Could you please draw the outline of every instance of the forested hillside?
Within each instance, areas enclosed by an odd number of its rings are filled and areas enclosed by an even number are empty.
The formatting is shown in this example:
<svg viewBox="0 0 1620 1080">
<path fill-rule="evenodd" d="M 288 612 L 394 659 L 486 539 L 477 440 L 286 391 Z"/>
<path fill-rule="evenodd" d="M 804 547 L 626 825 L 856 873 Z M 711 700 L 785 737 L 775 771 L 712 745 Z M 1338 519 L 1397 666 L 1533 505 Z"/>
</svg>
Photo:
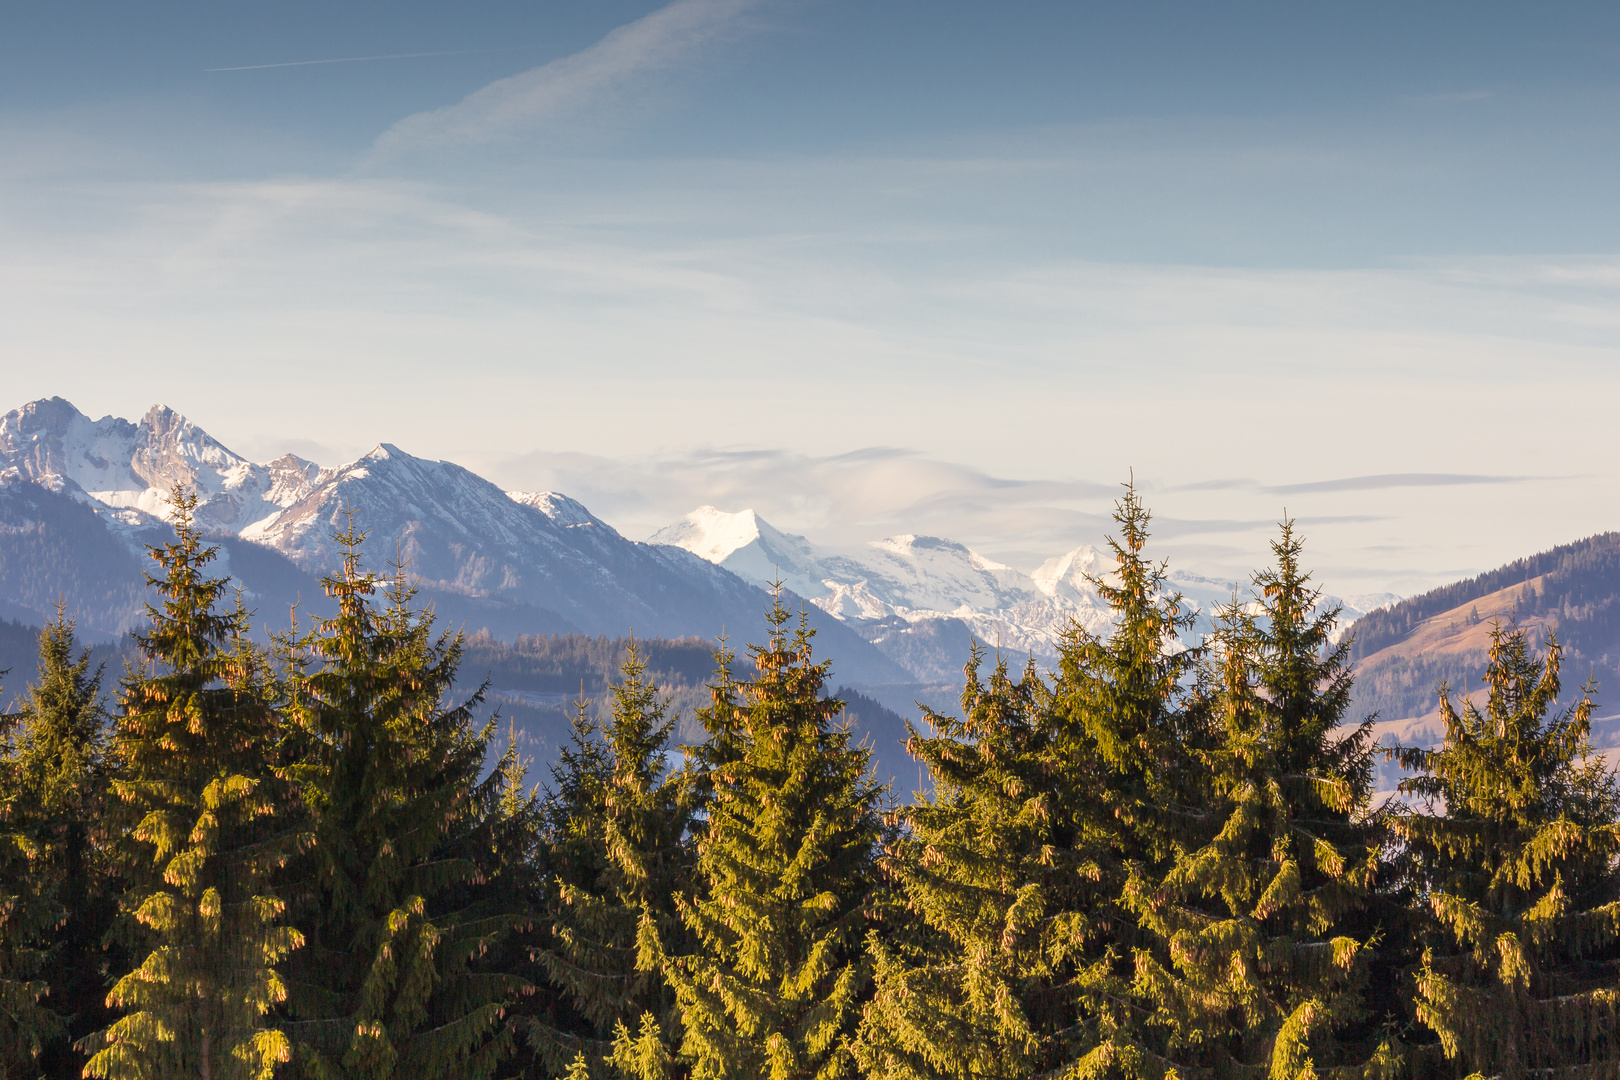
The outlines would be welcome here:
<svg viewBox="0 0 1620 1080">
<path fill-rule="evenodd" d="M 1434 712 L 1437 686 L 1444 680 L 1457 687 L 1479 670 L 1488 650 L 1493 620 L 1517 621 L 1538 644 L 1555 634 L 1566 651 L 1567 672 L 1582 678 L 1594 673 L 1601 683 L 1620 684 L 1620 533 L 1604 533 L 1511 563 L 1496 570 L 1413 597 L 1360 618 L 1351 629 L 1357 678 L 1356 705 L 1359 713 L 1376 712 L 1389 721 Z"/>
<path fill-rule="evenodd" d="M 710 685 L 716 680 L 716 643 L 697 638 L 668 639 L 569 635 L 522 635 L 509 644 L 481 631 L 467 638 L 458 686 L 468 691 L 487 679 L 490 688 L 487 701 L 476 713 L 481 717 L 500 715 L 513 721 L 523 751 L 542 772 L 551 766 L 568 741 L 575 704 L 583 694 L 589 714 L 600 719 L 611 712 L 611 688 L 621 681 L 621 670 L 634 644 L 650 680 L 658 686 L 675 725 L 676 745 L 694 745 L 705 737 L 696 714 L 708 701 Z M 849 688 L 840 686 L 830 692 L 846 703 L 843 715 L 857 739 L 867 741 L 873 750 L 873 767 L 885 780 L 905 774 L 904 719 L 880 703 Z M 728 668 L 734 678 L 747 678 L 747 663 L 734 658 Z"/>
<path fill-rule="evenodd" d="M 633 640 L 677 723 L 676 746 L 701 741 L 702 731 L 695 714 L 707 701 L 709 684 L 715 679 L 715 643 L 700 639 L 620 638 L 574 634 L 519 636 L 514 643 L 501 642 L 484 630 L 467 637 L 455 689 L 469 695 L 487 680 L 489 688 L 485 701 L 473 710 L 480 721 L 500 717 L 503 734 L 511 729 L 536 775 L 544 775 L 568 741 L 574 705 L 583 693 L 590 716 L 603 717 L 611 710 L 611 695 Z M 906 773 L 904 720 L 888 707 L 848 687 L 839 686 L 830 691 L 846 703 L 844 715 L 858 739 L 868 740 L 874 751 L 874 766 L 886 779 Z M 0 619 L 0 686 L 4 687 L 0 710 L 14 711 L 34 678 L 42 626 Z M 140 658 L 134 639 L 127 636 L 117 641 L 95 643 L 88 648 L 93 667 L 106 666 L 105 692 L 113 692 L 127 662 Z M 730 668 L 735 677 L 746 677 L 745 664 L 734 660 Z M 255 613 L 255 624 L 268 623 Z"/>
</svg>

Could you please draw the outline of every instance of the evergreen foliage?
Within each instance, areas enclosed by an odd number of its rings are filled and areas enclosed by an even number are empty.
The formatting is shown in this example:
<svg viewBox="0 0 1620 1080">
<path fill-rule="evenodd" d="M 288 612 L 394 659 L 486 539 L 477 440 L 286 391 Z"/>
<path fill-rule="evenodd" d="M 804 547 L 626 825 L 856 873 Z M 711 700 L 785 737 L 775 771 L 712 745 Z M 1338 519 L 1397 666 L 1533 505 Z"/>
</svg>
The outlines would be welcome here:
<svg viewBox="0 0 1620 1080">
<path fill-rule="evenodd" d="M 1535 658 L 1523 629 L 1498 623 L 1492 627 L 1484 709 L 1465 697 L 1459 709 L 1444 686 L 1439 699 L 1447 737 L 1439 750 L 1402 749 L 1401 763 L 1419 773 L 1401 787 L 1423 804 L 1392 816 L 1405 867 L 1425 893 L 1440 933 L 1417 974 L 1417 1018 L 1437 1032 L 1446 1055 L 1466 1068 L 1503 1077 L 1590 1077 L 1620 1074 L 1620 878 L 1618 874 L 1620 794 L 1615 777 L 1590 747 L 1591 684 L 1576 704 L 1558 710 L 1562 648 L 1553 640 L 1543 661 Z"/>
<path fill-rule="evenodd" d="M 49 943 L 48 932 L 57 917 L 57 908 L 49 891 L 36 886 L 46 857 L 31 826 L 37 820 L 21 783 L 14 741 L 17 719 L 16 715 L 0 716 L 0 747 L 5 753 L 0 781 L 0 1075 L 21 1077 L 38 1075 L 42 1050 L 63 1031 L 62 1019 L 42 1001 L 49 987 L 41 976 Z"/>
<path fill-rule="evenodd" d="M 1389 750 L 1410 771 L 1401 802 L 1372 806 L 1371 723 L 1348 724 L 1352 652 L 1301 565 L 1302 543 L 1286 522 L 1251 601 L 1234 599 L 1203 643 L 1186 641 L 1193 615 L 1146 552 L 1150 516 L 1132 487 L 1117 504 L 1113 571 L 1092 583 L 1114 616 L 1106 634 L 1071 628 L 1050 673 L 971 652 L 958 717 L 924 710 L 927 734 L 906 724 L 907 748 L 930 776 L 914 804 L 889 806 L 806 624 L 776 600 L 750 676 L 722 645 L 680 769 L 669 767 L 699 645 L 574 638 L 478 643 L 479 663 L 545 685 L 587 672 L 607 703 L 580 700 L 548 790 L 529 787 L 517 729 L 493 761 L 480 696 L 451 698 L 464 643 L 416 607 L 403 567 L 387 583 L 364 571 L 351 518 L 338 571 L 322 582 L 337 612 L 279 637 L 274 655 L 250 642 L 242 596 L 231 602 L 179 491 L 175 541 L 154 549 L 156 599 L 109 718 L 99 668 L 63 611 L 37 636 L 38 675 L 0 728 L 0 1077 L 629 1080 L 1022 1080 L 1588 1078 L 1620 1076 L 1620 783 L 1591 745 L 1592 684 L 1574 705 L 1559 706 L 1563 645 L 1495 624 L 1483 691 L 1457 702 L 1442 685 L 1443 746 Z"/>
<path fill-rule="evenodd" d="M 271 890 L 271 878 L 287 856 L 276 815 L 283 789 L 273 769 L 278 734 L 263 655 L 245 638 L 248 615 L 241 605 L 223 610 L 224 580 L 205 576 L 216 549 L 204 546 L 191 518 L 196 499 L 175 491 L 176 541 L 151 551 L 164 576 L 150 579 L 163 603 L 149 607 L 150 629 L 137 639 L 146 662 L 125 677 L 112 747 L 115 766 L 114 790 L 125 819 L 122 873 L 127 877 L 122 903 L 139 965 L 116 981 L 107 1001 L 126 1012 L 95 1039 L 99 1047 L 84 1069 L 87 1076 L 135 1080 L 182 1078 L 270 1077 L 289 1052 L 288 1041 L 266 1018 L 286 992 L 277 967 L 302 942 L 298 932 L 279 923 L 285 905 Z"/>
<path fill-rule="evenodd" d="M 935 738 L 911 740 L 911 750 L 929 766 L 936 794 L 903 813 L 909 829 L 885 864 L 930 932 L 915 944 L 874 942 L 879 984 L 863 1028 L 862 1063 L 870 1075 L 886 1077 L 1160 1076 L 1168 1065 L 1152 1001 L 1133 1000 L 1133 960 L 1151 941 L 1137 929 L 1127 891 L 1142 879 L 1169 870 L 1180 839 L 1197 823 L 1192 748 L 1202 745 L 1204 711 L 1192 685 L 1202 653 L 1178 645 L 1193 616 L 1165 586 L 1165 569 L 1144 557 L 1150 518 L 1133 486 L 1116 505 L 1115 570 L 1092 584 L 1114 612 L 1113 633 L 1105 639 L 1071 627 L 1050 688 L 1031 669 L 1016 683 L 999 662 L 987 687 L 980 684 L 977 653 L 969 668 L 961 721 L 929 715 Z"/>
<path fill-rule="evenodd" d="M 1259 612 L 1235 604 L 1223 613 L 1212 651 L 1207 693 L 1212 707 L 1211 745 L 1200 753 L 1204 789 L 1188 792 L 1197 842 L 1180 850 L 1162 879 L 1138 870 L 1127 888 L 1125 901 L 1155 941 L 1137 952 L 1136 992 L 1154 1012 L 1151 1028 L 1162 1040 L 1158 1050 L 1182 1074 L 1287 1078 L 1361 1074 L 1371 1060 L 1377 1075 L 1397 1060 L 1395 1048 L 1357 1037 L 1367 1016 L 1364 996 L 1373 941 L 1350 925 L 1366 907 L 1377 873 L 1380 846 L 1367 817 L 1372 775 L 1370 721 L 1347 735 L 1338 730 L 1349 702 L 1348 643 L 1329 644 L 1337 610 L 1318 608 L 1319 595 L 1299 567 L 1300 542 L 1288 521 L 1273 546 L 1277 567 L 1255 576 Z"/>
<path fill-rule="evenodd" d="M 897 885 L 906 920 L 920 920 L 923 928 L 869 940 L 876 971 L 876 992 L 865 1013 L 856 1052 L 865 1075 L 886 1080 L 944 1077 L 1020 1078 L 1046 1074 L 1080 1055 L 1090 1034 L 1081 1021 L 1089 998 L 1112 981 L 1095 914 L 1101 901 L 1095 833 L 1065 782 L 1071 779 L 1066 729 L 1033 665 L 1015 681 L 999 656 L 987 683 L 979 677 L 983 651 L 975 649 L 967 669 L 961 720 L 928 712 L 931 737 L 913 733 L 907 747 L 929 770 L 933 790 L 899 814 L 905 827 L 887 853 L 883 867 Z"/>
<path fill-rule="evenodd" d="M 510 926 L 483 889 L 507 782 L 500 771 L 480 779 L 490 732 L 471 729 L 469 703 L 445 706 L 460 654 L 460 638 L 434 634 L 432 614 L 412 609 L 412 590 L 401 572 L 380 607 L 374 603 L 378 579 L 360 569 L 360 535 L 351 521 L 342 543 L 343 569 L 322 582 L 338 613 L 282 643 L 287 669 L 286 714 L 297 735 L 297 773 L 306 796 L 312 845 L 292 873 L 297 924 L 308 944 L 288 965 L 287 1030 L 295 1044 L 297 1069 L 304 1076 L 371 1080 L 491 1076 L 507 1050 L 510 1034 L 498 1023 L 505 1003 L 520 987 L 505 973 L 477 970 L 472 962 Z"/>
<path fill-rule="evenodd" d="M 1140 990 L 1155 940 L 1152 926 L 1137 926 L 1140 909 L 1134 898 L 1145 882 L 1164 879 L 1182 851 L 1196 841 L 1210 780 L 1197 763 L 1211 742 L 1207 696 L 1200 692 L 1198 676 L 1204 649 L 1182 647 L 1181 639 L 1197 614 L 1168 586 L 1166 566 L 1145 557 L 1151 516 L 1131 484 L 1114 509 L 1118 535 L 1108 539 L 1116 561 L 1112 575 L 1091 582 L 1114 616 L 1111 634 L 1104 638 L 1074 626 L 1064 641 L 1053 690 L 1064 723 L 1065 812 L 1079 817 L 1087 843 L 1088 871 L 1096 876 L 1098 903 L 1089 920 L 1102 929 L 1088 976 L 1092 998 L 1078 1021 L 1067 1074 L 1083 1077 L 1117 1075 L 1160 1077 L 1172 1063 L 1157 1002 Z"/>
<path fill-rule="evenodd" d="M 514 914 L 512 932 L 490 942 L 488 947 L 473 963 L 473 971 L 502 976 L 508 984 L 503 1041 L 514 1053 L 501 1067 L 502 1076 L 550 1076 L 553 1071 L 536 1063 L 532 1046 L 536 1018 L 548 1015 L 553 1000 L 543 992 L 543 975 L 531 957 L 530 938 L 543 921 L 549 865 L 545 849 L 542 805 L 539 788 L 527 786 L 528 761 L 519 752 L 515 725 L 509 725 L 507 748 L 493 770 L 500 790 L 490 831 L 487 877 L 482 887 L 486 907 L 493 911 Z"/>
<path fill-rule="evenodd" d="M 685 842 L 693 811 L 692 787 L 685 773 L 670 773 L 664 760 L 675 725 L 633 642 L 622 663 L 620 680 L 612 689 L 612 721 L 603 734 L 589 718 L 583 697 L 576 712 L 573 741 L 552 773 L 557 786 L 547 801 L 550 866 L 553 873 L 547 947 L 537 952 L 551 984 L 559 989 L 575 1022 L 557 1036 L 538 1028 L 535 1033 L 553 1070 L 575 1059 L 585 1061 L 595 1075 L 639 1075 L 661 1058 L 656 1048 L 680 1039 L 674 999 L 663 977 L 657 948 L 643 941 L 678 942 L 681 934 L 673 897 L 691 886 L 690 851 Z"/>
<path fill-rule="evenodd" d="M 611 755 L 582 691 L 571 718 L 571 739 L 551 769 L 551 783 L 539 808 L 542 847 L 546 866 L 545 886 L 539 904 L 542 915 L 530 952 L 549 991 L 550 1006 L 543 1017 L 522 1020 L 520 1027 L 537 1060 L 531 1075 L 559 1076 L 577 1062 L 588 1071 L 592 1060 L 600 1065 L 611 1052 L 612 1022 L 618 1015 L 615 979 L 634 966 L 624 961 L 625 945 L 620 941 L 617 956 L 611 938 L 615 911 L 601 895 L 609 867 L 603 828 L 605 794 L 612 771 Z"/>
<path fill-rule="evenodd" d="M 720 652 L 711 705 L 700 715 L 710 740 L 696 751 L 707 816 L 696 837 L 697 863 L 694 892 L 680 900 L 680 912 L 691 941 L 690 951 L 670 958 L 667 971 L 681 1010 L 685 1030 L 679 1056 L 696 1080 L 727 1078 L 832 1078 L 855 1075 L 856 1063 L 850 1048 L 869 971 L 861 950 L 876 879 L 875 857 L 883 834 L 879 789 L 867 772 L 868 755 L 837 722 L 842 703 L 822 696 L 830 665 L 812 656 L 812 633 L 802 615 L 795 631 L 779 594 L 770 611 L 767 644 L 749 647 L 757 672 L 751 681 L 739 682 L 730 673 L 731 654 Z"/>
<path fill-rule="evenodd" d="M 512 643 L 500 642 L 482 631 L 466 639 L 463 667 L 481 676 L 485 673 L 502 688 L 571 694 L 578 688 L 588 695 L 606 694 L 622 677 L 622 670 L 633 648 L 649 679 L 665 689 L 675 685 L 703 685 L 713 667 L 712 644 L 700 638 L 637 640 L 633 637 L 614 638 L 576 634 L 552 635 L 521 635 Z"/>
<path fill-rule="evenodd" d="M 46 975 L 50 1008 L 64 1019 L 62 1035 L 49 1044 L 40 1064 L 45 1074 L 78 1077 L 85 1060 L 72 1043 L 106 1024 L 106 979 L 110 954 L 102 945 L 114 911 L 106 855 L 108 717 L 102 702 L 102 668 L 91 669 L 91 650 L 77 650 L 74 624 L 60 605 L 55 619 L 38 634 L 38 680 L 30 685 L 17 716 L 20 725 L 15 747 L 8 759 L 12 821 L 25 831 L 35 850 L 28 883 L 53 905 L 56 915 Z"/>
</svg>

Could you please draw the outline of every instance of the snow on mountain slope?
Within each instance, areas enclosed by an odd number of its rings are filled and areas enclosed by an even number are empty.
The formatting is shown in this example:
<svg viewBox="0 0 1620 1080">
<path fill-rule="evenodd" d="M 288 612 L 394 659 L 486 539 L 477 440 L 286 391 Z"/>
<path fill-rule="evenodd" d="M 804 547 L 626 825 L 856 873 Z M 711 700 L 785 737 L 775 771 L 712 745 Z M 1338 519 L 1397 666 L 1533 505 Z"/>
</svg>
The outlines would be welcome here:
<svg viewBox="0 0 1620 1080">
<path fill-rule="evenodd" d="M 1028 575 L 982 556 L 963 544 L 936 537 L 900 535 L 844 551 L 818 546 L 803 537 L 780 532 L 750 510 L 730 514 L 707 505 L 653 534 L 650 542 L 676 545 L 760 584 L 778 576 L 813 604 L 853 625 L 925 681 L 955 676 L 967 647 L 965 630 L 983 643 L 1054 660 L 1059 639 L 1072 620 L 1094 633 L 1107 634 L 1111 615 L 1088 578 L 1106 575 L 1113 567 L 1113 557 L 1085 544 L 1051 559 Z M 1249 592 L 1237 583 L 1175 570 L 1169 574 L 1168 589 L 1180 592 L 1199 614 L 1193 637 L 1209 631 L 1215 608 Z M 963 634 L 959 647 L 942 644 L 938 632 L 930 635 L 925 649 L 899 628 L 906 624 L 918 627 L 935 620 L 947 634 Z M 1341 630 L 1367 609 L 1391 599 L 1382 595 L 1335 602 L 1344 604 Z"/>
<path fill-rule="evenodd" d="M 649 537 L 649 543 L 679 547 L 765 587 L 778 580 L 799 596 L 813 600 L 825 592 L 822 554 L 802 536 L 783 533 L 757 517 L 751 509 L 730 514 L 705 505 Z"/>
<path fill-rule="evenodd" d="M 1089 605 L 1072 589 L 1055 584 L 1043 592 L 1027 575 L 988 559 L 960 543 L 936 537 L 900 534 L 848 551 L 825 548 L 772 527 L 750 509 L 730 514 L 706 505 L 652 535 L 650 542 L 679 546 L 760 585 L 779 577 L 794 591 L 841 620 L 875 623 L 897 618 L 913 623 L 933 619 L 957 619 L 982 641 L 1047 657 L 1053 656 L 1057 639 L 1071 614 L 1093 628 L 1107 623 L 1092 597 Z M 940 669 L 915 672 L 927 680 L 961 666 L 954 659 Z M 887 631 L 881 641 L 896 640 Z"/>
<path fill-rule="evenodd" d="M 197 521 L 211 534 L 269 548 L 292 562 L 262 567 L 263 596 L 299 595 L 340 559 L 333 535 L 352 506 L 369 540 L 365 555 L 376 570 L 401 557 L 447 616 L 509 633 L 579 629 L 594 632 L 713 636 L 728 627 L 745 640 L 757 627 L 766 599 L 758 587 L 777 581 L 812 604 L 823 647 L 841 659 L 841 678 L 867 683 L 955 679 L 970 638 L 1050 660 L 1069 620 L 1104 634 L 1110 620 L 1085 575 L 1109 569 L 1113 559 L 1080 546 L 1026 575 L 943 538 L 902 534 L 846 551 L 829 549 L 775 528 L 752 513 L 700 508 L 643 543 L 629 541 L 575 500 L 554 492 L 507 492 L 453 463 L 420 459 L 386 443 L 355 462 L 327 470 L 290 454 L 267 464 L 248 461 L 166 406 L 154 406 L 138 424 L 112 417 L 90 420 L 62 398 L 31 402 L 0 418 L 0 489 L 21 484 L 84 506 L 135 555 L 166 531 L 169 494 L 176 483 L 198 495 Z M 50 566 L 40 529 L 82 528 L 89 519 L 24 495 L 5 503 L 7 543 Z M 1171 580 L 1205 616 L 1233 595 L 1235 585 L 1179 572 Z M 123 585 L 110 581 L 99 587 L 98 619 L 117 621 L 130 603 Z M 0 581 L 0 603 L 38 607 L 37 589 L 12 590 Z M 253 549 L 231 547 L 224 562 L 249 560 Z M 1344 622 L 1365 609 L 1357 597 Z M 87 539 L 72 550 L 100 550 Z"/>
<path fill-rule="evenodd" d="M 93 422 L 62 398 L 34 401 L 0 417 L 0 476 L 15 472 L 16 478 L 89 499 L 110 510 L 136 512 L 111 515 L 113 520 L 135 526 L 170 517 L 169 496 L 176 483 L 198 494 L 197 518 L 205 528 L 234 531 L 283 509 L 308 493 L 319 480 L 320 468 L 291 454 L 268 464 L 255 464 L 236 455 L 172 409 L 156 404 L 138 424 L 110 416 Z"/>
<path fill-rule="evenodd" d="M 454 463 L 421 459 L 385 443 L 355 462 L 328 470 L 290 455 L 266 464 L 248 462 L 171 409 L 155 405 L 138 424 L 112 417 L 92 421 L 63 399 L 35 401 L 0 417 L 0 549 L 0 612 L 37 610 L 39 584 L 5 581 L 9 565 L 71 566 L 80 553 L 121 546 L 134 557 L 94 593 L 98 629 L 121 629 L 131 607 L 127 578 L 139 596 L 145 545 L 168 536 L 169 496 L 175 484 L 198 494 L 197 520 L 221 545 L 221 572 L 252 563 L 260 600 L 320 602 L 313 577 L 337 567 L 342 555 L 333 533 L 346 526 L 349 508 L 368 539 L 363 555 L 370 569 L 386 572 L 389 562 L 403 561 L 445 618 L 505 635 L 580 630 L 595 633 L 714 637 L 728 630 L 743 642 L 759 637 L 770 597 L 747 581 L 680 548 L 629 541 L 575 500 L 554 492 L 508 492 Z M 853 631 L 816 609 L 811 617 L 842 681 L 853 683 L 903 683 L 911 677 Z"/>
<path fill-rule="evenodd" d="M 554 493 L 508 493 L 459 465 L 415 457 L 384 443 L 363 458 L 332 471 L 318 487 L 280 513 L 243 529 L 243 538 L 275 548 L 310 570 L 333 566 L 340 555 L 332 534 L 345 524 L 346 507 L 354 507 L 358 527 L 389 545 L 388 558 L 401 558 L 431 587 L 464 595 L 502 598 L 556 611 L 586 631 L 638 629 L 650 635 L 715 634 L 727 617 L 758 605 L 756 589 L 679 549 L 628 541 L 574 500 Z"/>
</svg>

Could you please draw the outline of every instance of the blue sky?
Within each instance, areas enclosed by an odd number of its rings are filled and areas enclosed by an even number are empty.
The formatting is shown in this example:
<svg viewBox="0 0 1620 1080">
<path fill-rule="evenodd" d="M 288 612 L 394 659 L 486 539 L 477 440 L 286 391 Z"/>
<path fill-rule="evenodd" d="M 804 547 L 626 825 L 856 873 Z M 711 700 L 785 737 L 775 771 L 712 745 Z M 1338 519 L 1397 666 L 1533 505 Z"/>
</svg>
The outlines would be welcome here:
<svg viewBox="0 0 1620 1080">
<path fill-rule="evenodd" d="M 54 4 L 7 13 L 0 52 L 0 365 L 12 404 L 60 393 L 91 414 L 137 415 L 161 399 L 255 457 L 293 449 L 331 465 L 382 441 L 470 465 L 513 487 L 559 486 L 637 536 L 700 502 L 756 507 L 777 525 L 841 543 L 902 531 L 943 532 L 1022 567 L 1101 534 L 1114 485 L 1134 468 L 1160 515 L 1165 552 L 1188 568 L 1235 574 L 1254 562 L 1283 507 L 1300 516 L 1330 586 L 1408 591 L 1620 523 L 1612 416 L 1620 387 L 1620 7 L 1594 4 L 988 4 L 750 0 L 562 4 Z"/>
</svg>

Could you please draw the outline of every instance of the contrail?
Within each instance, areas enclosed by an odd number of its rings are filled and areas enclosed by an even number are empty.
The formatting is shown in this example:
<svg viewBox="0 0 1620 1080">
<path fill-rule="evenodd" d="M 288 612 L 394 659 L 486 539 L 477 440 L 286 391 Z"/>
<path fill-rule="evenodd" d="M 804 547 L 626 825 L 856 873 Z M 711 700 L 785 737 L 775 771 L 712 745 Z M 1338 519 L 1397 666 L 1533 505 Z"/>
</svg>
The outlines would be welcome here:
<svg viewBox="0 0 1620 1080">
<path fill-rule="evenodd" d="M 204 72 L 221 72 L 251 70 L 354 62 L 463 55 L 504 51 L 497 49 L 481 49 L 380 55 L 285 62 L 227 67 L 220 67 L 203 69 Z"/>
</svg>

